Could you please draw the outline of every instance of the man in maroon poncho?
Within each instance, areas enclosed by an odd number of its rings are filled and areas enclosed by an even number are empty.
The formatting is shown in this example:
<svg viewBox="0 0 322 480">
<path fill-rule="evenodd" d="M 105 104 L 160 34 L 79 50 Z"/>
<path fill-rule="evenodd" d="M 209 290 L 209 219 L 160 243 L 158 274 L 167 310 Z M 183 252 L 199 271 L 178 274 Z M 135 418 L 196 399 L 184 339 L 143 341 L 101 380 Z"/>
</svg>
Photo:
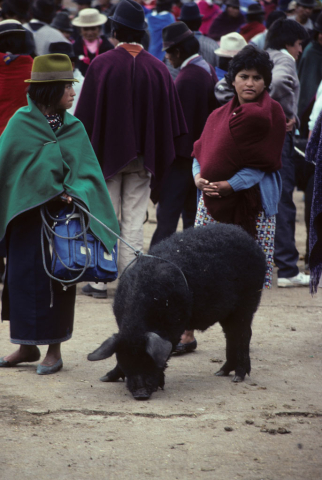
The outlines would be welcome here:
<svg viewBox="0 0 322 480">
<path fill-rule="evenodd" d="M 175 232 L 181 213 L 184 228 L 193 227 L 195 219 L 197 206 L 197 192 L 192 173 L 192 157 L 193 145 L 200 137 L 208 117 L 216 106 L 216 100 L 214 92 L 217 78 L 214 68 L 205 61 L 199 53 L 199 43 L 197 38 L 184 22 L 177 22 L 163 28 L 163 48 L 166 52 L 166 57 L 175 68 L 180 67 L 180 72 L 176 78 L 175 83 L 182 106 L 189 133 L 176 140 L 176 151 L 177 155 L 161 190 L 157 211 L 157 228 L 152 238 L 151 245 L 155 245 Z"/>
<path fill-rule="evenodd" d="M 145 21 L 143 8 L 133 0 L 122 0 L 116 7 L 112 20 L 112 35 L 120 42 L 115 49 L 100 55 L 92 62 L 87 72 L 75 115 L 83 122 L 101 166 L 117 216 L 121 207 L 121 235 L 137 250 L 143 250 L 143 224 L 152 187 L 152 198 L 156 200 L 161 180 L 170 167 L 176 155 L 173 140 L 186 132 L 186 126 L 177 92 L 166 66 L 143 49 L 141 42 L 147 26 Z M 133 258 L 133 252 L 120 242 L 119 255 L 119 268 L 120 274 Z M 106 289 L 99 284 L 88 285 L 83 288 L 83 293 L 97 297 L 106 298 Z"/>
</svg>

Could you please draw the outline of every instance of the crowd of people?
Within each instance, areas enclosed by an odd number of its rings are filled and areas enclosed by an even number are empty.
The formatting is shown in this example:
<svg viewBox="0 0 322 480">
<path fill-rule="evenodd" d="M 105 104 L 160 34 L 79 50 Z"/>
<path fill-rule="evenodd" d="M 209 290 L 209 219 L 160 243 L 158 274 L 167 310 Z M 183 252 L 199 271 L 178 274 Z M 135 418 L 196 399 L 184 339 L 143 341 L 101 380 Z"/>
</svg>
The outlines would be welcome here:
<svg viewBox="0 0 322 480">
<path fill-rule="evenodd" d="M 59 0 L 1 0 L 0 5 L 0 241 L 1 273 L 3 277 L 2 320 L 10 320 L 11 342 L 20 346 L 17 351 L 0 359 L 0 367 L 12 367 L 22 362 L 39 361 L 39 345 L 49 345 L 46 356 L 36 369 L 38 374 L 50 374 L 62 369 L 61 344 L 72 336 L 76 287 L 64 289 L 54 281 L 53 291 L 42 264 L 40 205 L 49 204 L 54 209 L 77 198 L 103 222 L 117 232 L 137 251 L 143 251 L 143 227 L 150 198 L 157 206 L 157 226 L 151 241 L 151 247 L 175 233 L 181 215 L 184 228 L 201 227 L 217 222 L 238 224 L 255 238 L 265 254 L 267 266 L 264 288 L 271 288 L 274 262 L 278 269 L 277 287 L 308 287 L 310 281 L 309 268 L 314 272 L 312 289 L 316 290 L 321 272 L 319 216 L 322 210 L 319 173 L 322 91 L 322 14 L 314 0 L 286 3 L 282 0 L 240 0 L 185 2 L 170 0 L 76 0 L 65 4 Z M 299 269 L 295 235 L 296 209 L 292 195 L 296 187 L 305 192 L 305 220 L 314 254 L 310 259 L 308 240 L 304 272 Z M 179 354 L 191 352 L 198 346 L 193 331 L 185 331 L 174 351 Z M 82 288 L 84 295 L 107 299 L 107 286 L 103 283 L 89 283 Z M 133 252 L 121 242 L 118 249 L 118 266 L 120 275 L 133 258 Z M 116 239 L 99 231 L 93 232 L 111 252 Z M 304 154 L 308 140 L 309 163 L 304 161 Z M 50 306 L 49 295 L 54 295 L 54 307 Z M 45 260 L 50 263 L 48 246 Z"/>
</svg>

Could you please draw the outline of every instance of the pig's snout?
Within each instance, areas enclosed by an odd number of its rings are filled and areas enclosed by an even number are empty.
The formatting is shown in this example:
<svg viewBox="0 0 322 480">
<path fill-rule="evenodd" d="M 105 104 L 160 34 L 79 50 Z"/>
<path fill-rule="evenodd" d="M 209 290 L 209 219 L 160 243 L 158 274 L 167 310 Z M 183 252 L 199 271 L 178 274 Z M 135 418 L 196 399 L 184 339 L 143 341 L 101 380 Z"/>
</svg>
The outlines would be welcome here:
<svg viewBox="0 0 322 480">
<path fill-rule="evenodd" d="M 148 400 L 150 397 L 151 393 L 149 393 L 145 388 L 141 388 L 132 393 L 133 397 L 137 400 Z"/>
</svg>

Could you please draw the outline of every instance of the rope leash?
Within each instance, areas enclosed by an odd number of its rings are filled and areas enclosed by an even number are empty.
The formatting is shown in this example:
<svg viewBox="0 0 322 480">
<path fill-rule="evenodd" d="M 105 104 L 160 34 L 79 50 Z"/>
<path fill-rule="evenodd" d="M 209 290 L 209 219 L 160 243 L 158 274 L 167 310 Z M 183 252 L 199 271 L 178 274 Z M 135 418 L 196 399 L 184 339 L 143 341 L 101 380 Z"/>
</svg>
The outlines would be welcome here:
<svg viewBox="0 0 322 480">
<path fill-rule="evenodd" d="M 141 257 L 154 258 L 170 264 L 178 270 L 183 278 L 186 286 L 189 292 L 189 286 L 186 278 L 180 267 L 171 261 L 154 255 L 146 254 L 136 249 L 120 236 L 98 219 L 79 203 L 73 199 L 73 208 L 72 212 L 66 215 L 66 218 L 58 218 L 51 215 L 46 205 L 41 206 L 40 211 L 42 219 L 41 238 L 41 245 L 43 264 L 46 273 L 50 279 L 50 286 L 51 300 L 50 307 L 53 308 L 53 291 L 52 280 L 59 282 L 66 291 L 68 287 L 76 284 L 78 280 L 82 277 L 89 265 L 91 260 L 91 256 L 87 240 L 87 233 L 89 229 L 90 221 L 90 216 L 111 234 L 112 234 L 134 252 L 135 257 L 125 268 L 120 277 L 120 280 L 130 266 Z M 85 266 L 81 268 L 71 268 L 64 263 L 57 251 L 54 244 L 54 236 L 67 240 L 74 240 L 83 236 L 86 252 Z M 63 280 L 56 277 L 49 271 L 46 264 L 45 251 L 45 236 L 48 243 L 56 257 L 67 270 L 78 273 L 77 277 L 71 280 Z M 58 235 L 53 229 L 55 224 L 69 221 L 74 218 L 79 218 L 81 226 L 81 232 L 71 237 Z M 49 224 L 46 216 L 55 223 L 52 228 Z M 79 215 L 76 211 L 76 206 L 79 210 Z"/>
</svg>

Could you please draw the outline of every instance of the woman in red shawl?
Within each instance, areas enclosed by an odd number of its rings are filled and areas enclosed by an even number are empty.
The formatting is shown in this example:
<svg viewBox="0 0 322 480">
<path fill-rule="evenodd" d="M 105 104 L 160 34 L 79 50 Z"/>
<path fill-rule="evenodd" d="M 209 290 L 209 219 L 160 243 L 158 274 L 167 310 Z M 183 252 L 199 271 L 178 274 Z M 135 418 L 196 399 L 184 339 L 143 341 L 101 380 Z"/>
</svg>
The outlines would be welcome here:
<svg viewBox="0 0 322 480">
<path fill-rule="evenodd" d="M 233 223 L 241 226 L 257 240 L 266 255 L 267 269 L 264 287 L 270 288 L 272 279 L 275 227 L 275 217 L 280 196 L 281 182 L 278 171 L 281 167 L 281 155 L 286 129 L 285 115 L 279 103 L 270 98 L 268 91 L 272 78 L 273 65 L 267 52 L 257 50 L 253 45 L 247 45 L 230 61 L 227 82 L 234 89 L 236 94 L 232 100 L 224 106 L 216 110 L 209 116 L 201 137 L 194 145 L 193 157 L 195 157 L 194 176 L 196 185 L 201 191 L 195 225 L 199 226 L 214 222 Z M 186 331 L 176 349 L 177 353 L 185 353 L 196 349 L 196 342 L 192 331 Z"/>
</svg>

